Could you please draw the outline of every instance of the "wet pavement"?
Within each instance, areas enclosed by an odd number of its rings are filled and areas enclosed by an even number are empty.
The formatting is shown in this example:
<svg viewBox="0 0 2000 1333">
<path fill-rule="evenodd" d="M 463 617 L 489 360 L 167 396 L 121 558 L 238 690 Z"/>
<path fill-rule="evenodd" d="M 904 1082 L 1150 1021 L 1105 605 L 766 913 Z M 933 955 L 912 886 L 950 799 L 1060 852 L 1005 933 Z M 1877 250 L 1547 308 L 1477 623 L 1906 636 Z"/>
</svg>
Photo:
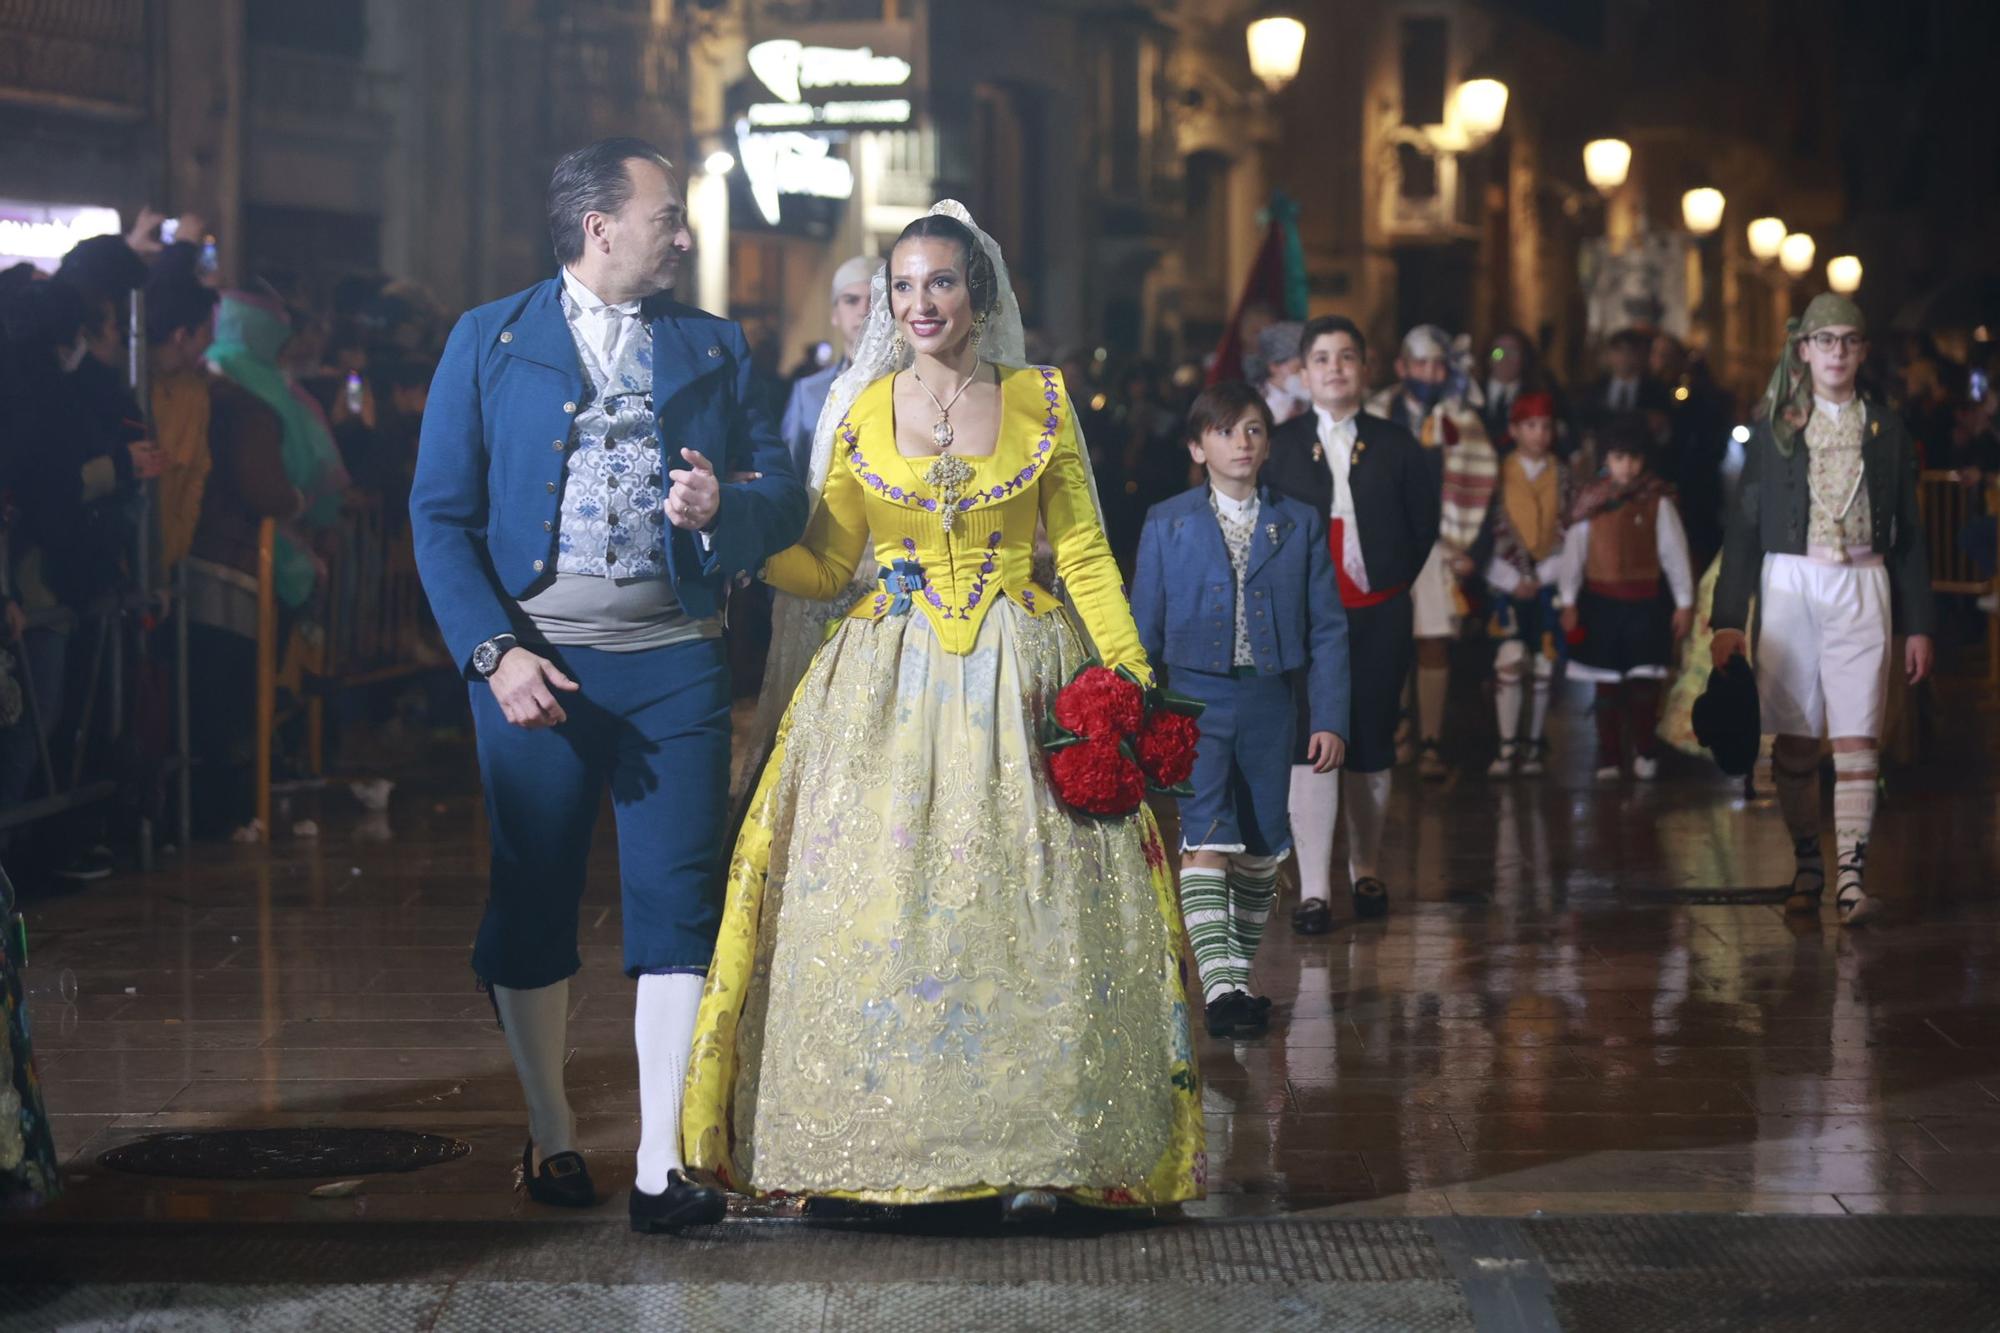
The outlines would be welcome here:
<svg viewBox="0 0 2000 1333">
<path fill-rule="evenodd" d="M 1993 772 L 1994 719 L 1946 693 L 1944 735 L 1922 768 L 1893 775 L 1871 853 L 1871 883 L 1890 909 L 1866 934 L 1783 918 L 1771 890 L 1789 877 L 1789 846 L 1774 810 L 1700 762 L 1670 762 L 1659 783 L 1593 784 L 1586 746 L 1559 735 L 1551 777 L 1496 784 L 1476 775 L 1431 788 L 1399 775 L 1388 839 L 1394 912 L 1385 923 L 1338 922 L 1328 937 L 1293 937 L 1283 900 L 1257 964 L 1256 985 L 1278 1001 L 1272 1034 L 1254 1043 L 1202 1042 L 1212 1193 L 1187 1218 L 1332 1222 L 1669 1214 L 2000 1216 L 2000 791 Z M 295 795 L 280 828 L 310 818 L 321 833 L 260 848 L 202 847 L 148 877 L 123 874 L 74 896 L 32 903 L 30 992 L 37 1050 L 70 1190 L 39 1225 L 82 1246 L 99 1226 L 347 1223 L 521 1223 L 520 1242 L 590 1223 L 620 1226 L 638 1126 L 630 983 L 620 974 L 615 876 L 607 819 L 584 913 L 584 971 L 574 985 L 569 1084 L 591 1170 L 610 1197 L 598 1210 L 558 1216 L 512 1191 L 526 1117 L 487 999 L 473 988 L 467 949 L 484 893 L 484 828 L 468 752 L 447 748 L 403 769 L 388 811 L 369 815 L 341 783 Z M 345 1198 L 312 1198 L 313 1180 L 202 1181 L 116 1174 L 96 1163 L 105 1150 L 161 1130 L 321 1126 L 422 1130 L 470 1143 L 467 1156 L 409 1174 L 372 1176 Z M 1564 731 L 1587 729 L 1578 695 L 1564 701 Z"/>
</svg>

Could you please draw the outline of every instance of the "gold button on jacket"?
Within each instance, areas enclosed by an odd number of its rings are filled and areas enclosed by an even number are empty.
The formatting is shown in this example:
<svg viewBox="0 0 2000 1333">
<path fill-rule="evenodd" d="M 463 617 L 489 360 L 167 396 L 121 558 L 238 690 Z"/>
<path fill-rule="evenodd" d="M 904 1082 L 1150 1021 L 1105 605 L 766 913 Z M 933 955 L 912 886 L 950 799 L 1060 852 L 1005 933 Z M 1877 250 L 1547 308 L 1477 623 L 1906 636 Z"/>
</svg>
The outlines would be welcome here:
<svg viewBox="0 0 2000 1333">
<path fill-rule="evenodd" d="M 826 486 L 802 541 L 769 560 L 763 577 L 779 590 L 808 599 L 831 599 L 844 590 L 864 556 L 865 539 L 873 533 L 878 567 L 913 558 L 921 564 L 927 585 L 912 598 L 948 652 L 969 654 L 986 610 L 1003 596 L 1034 616 L 1050 615 L 1062 604 L 1033 578 L 1031 565 L 1038 520 L 1046 525 L 1060 577 L 1104 663 L 1128 667 L 1144 681 L 1152 678 L 1086 478 L 1071 407 L 1052 368 L 1002 369 L 1002 421 L 993 454 L 966 460 L 974 475 L 964 486 L 949 535 L 938 516 L 942 500 L 925 478 L 933 458 L 905 458 L 896 451 L 891 376 L 864 389 L 837 430 Z M 889 613 L 893 599 L 884 591 L 857 602 L 849 618 L 878 619 Z"/>
</svg>

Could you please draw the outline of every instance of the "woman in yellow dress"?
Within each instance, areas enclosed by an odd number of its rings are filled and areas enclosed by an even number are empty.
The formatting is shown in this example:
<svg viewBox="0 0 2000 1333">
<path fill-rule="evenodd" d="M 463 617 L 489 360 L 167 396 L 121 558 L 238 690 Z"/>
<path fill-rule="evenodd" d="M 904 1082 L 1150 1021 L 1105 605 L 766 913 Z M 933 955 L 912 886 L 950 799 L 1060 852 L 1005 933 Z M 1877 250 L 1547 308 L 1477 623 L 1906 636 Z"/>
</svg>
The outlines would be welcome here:
<svg viewBox="0 0 2000 1333">
<path fill-rule="evenodd" d="M 1013 1212 L 1045 1210 L 1060 1196 L 1103 1206 L 1164 1206 L 1202 1194 L 1204 1138 L 1180 967 L 1181 928 L 1160 836 L 1148 812 L 1105 823 L 1073 813 L 1051 792 L 1038 736 L 1054 696 L 1089 655 L 1078 620 L 1104 662 L 1152 679 L 1104 533 L 1071 405 L 1055 370 L 1022 365 L 1020 319 L 996 246 L 949 200 L 907 228 L 877 280 L 869 327 L 821 422 L 812 478 L 820 496 L 804 540 L 767 564 L 765 581 L 799 598 L 838 596 L 865 554 L 880 571 L 879 588 L 836 623 L 792 692 L 731 859 L 724 923 L 701 1007 L 688 1077 L 683 1132 L 689 1165 L 737 1192 L 904 1204 L 1001 1197 Z M 1038 523 L 1045 525 L 1069 605 L 1034 580 L 1031 561 Z"/>
</svg>

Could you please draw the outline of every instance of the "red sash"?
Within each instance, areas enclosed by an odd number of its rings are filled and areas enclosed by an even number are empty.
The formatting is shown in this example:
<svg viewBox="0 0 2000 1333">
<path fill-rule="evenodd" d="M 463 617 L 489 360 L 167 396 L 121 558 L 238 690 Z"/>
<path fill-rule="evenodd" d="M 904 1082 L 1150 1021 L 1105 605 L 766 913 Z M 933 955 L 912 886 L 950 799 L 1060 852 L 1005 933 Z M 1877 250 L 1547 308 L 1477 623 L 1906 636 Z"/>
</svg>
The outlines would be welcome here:
<svg viewBox="0 0 2000 1333">
<path fill-rule="evenodd" d="M 1334 518 L 1329 522 L 1328 535 L 1329 551 L 1335 571 L 1341 602 L 1345 608 L 1354 609 L 1373 607 L 1385 603 L 1405 591 L 1407 584 L 1381 591 L 1366 591 L 1353 581 L 1344 564 L 1344 519 Z"/>
</svg>

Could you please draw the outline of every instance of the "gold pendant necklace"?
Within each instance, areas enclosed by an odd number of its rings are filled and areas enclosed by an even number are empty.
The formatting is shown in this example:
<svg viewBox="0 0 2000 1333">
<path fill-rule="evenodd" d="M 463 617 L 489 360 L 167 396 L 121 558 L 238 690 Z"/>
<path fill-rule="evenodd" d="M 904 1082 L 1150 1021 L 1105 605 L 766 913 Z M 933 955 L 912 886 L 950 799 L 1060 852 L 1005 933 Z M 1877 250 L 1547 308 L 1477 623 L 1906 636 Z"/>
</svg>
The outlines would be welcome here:
<svg viewBox="0 0 2000 1333">
<path fill-rule="evenodd" d="M 938 418 L 933 427 L 933 438 L 941 452 L 949 449 L 955 438 L 955 432 L 949 420 L 949 412 L 973 381 L 979 376 L 979 364 L 975 362 L 974 370 L 960 385 L 949 401 L 941 401 L 913 367 L 910 374 L 931 399 L 939 414 Z"/>
</svg>

